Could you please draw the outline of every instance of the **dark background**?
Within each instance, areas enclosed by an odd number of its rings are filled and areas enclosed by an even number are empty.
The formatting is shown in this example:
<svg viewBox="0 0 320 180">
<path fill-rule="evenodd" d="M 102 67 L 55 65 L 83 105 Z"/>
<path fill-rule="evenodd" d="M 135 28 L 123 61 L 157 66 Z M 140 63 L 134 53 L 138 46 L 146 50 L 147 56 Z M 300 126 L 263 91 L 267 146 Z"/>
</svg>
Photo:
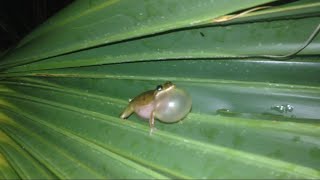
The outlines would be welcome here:
<svg viewBox="0 0 320 180">
<path fill-rule="evenodd" d="M 48 18 L 72 2 L 74 0 L 0 0 L 0 52 L 5 50 L 18 43 L 23 37 Z"/>
</svg>

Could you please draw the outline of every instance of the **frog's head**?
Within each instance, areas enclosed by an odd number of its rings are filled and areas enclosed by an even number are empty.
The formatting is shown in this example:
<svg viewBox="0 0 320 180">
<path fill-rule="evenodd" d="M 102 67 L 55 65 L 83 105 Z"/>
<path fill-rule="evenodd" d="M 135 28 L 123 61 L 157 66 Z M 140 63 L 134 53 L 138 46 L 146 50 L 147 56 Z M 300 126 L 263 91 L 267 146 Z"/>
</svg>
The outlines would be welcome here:
<svg viewBox="0 0 320 180">
<path fill-rule="evenodd" d="M 176 88 L 176 84 L 175 86 L 172 82 L 168 81 L 164 83 L 165 84 L 159 85 L 157 86 L 154 93 L 154 96 L 157 96 L 161 94 L 167 94 Z"/>
<path fill-rule="evenodd" d="M 159 85 L 157 86 L 155 90 L 156 92 L 154 93 L 159 94 L 167 93 L 172 90 L 176 87 L 172 82 L 168 81 L 164 83 L 165 84 Z"/>
</svg>

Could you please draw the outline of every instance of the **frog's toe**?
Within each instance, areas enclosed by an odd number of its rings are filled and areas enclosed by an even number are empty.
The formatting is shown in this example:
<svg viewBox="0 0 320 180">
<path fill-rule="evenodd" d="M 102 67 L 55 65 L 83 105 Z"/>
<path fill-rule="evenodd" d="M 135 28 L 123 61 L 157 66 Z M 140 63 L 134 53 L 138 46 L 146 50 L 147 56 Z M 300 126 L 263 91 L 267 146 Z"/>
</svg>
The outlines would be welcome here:
<svg viewBox="0 0 320 180">
<path fill-rule="evenodd" d="M 153 127 L 151 129 L 150 127 L 149 135 L 151 135 L 158 129 L 154 127 Z"/>
<path fill-rule="evenodd" d="M 185 123 L 181 120 L 179 121 L 178 122 L 179 125 L 181 125 Z"/>
</svg>

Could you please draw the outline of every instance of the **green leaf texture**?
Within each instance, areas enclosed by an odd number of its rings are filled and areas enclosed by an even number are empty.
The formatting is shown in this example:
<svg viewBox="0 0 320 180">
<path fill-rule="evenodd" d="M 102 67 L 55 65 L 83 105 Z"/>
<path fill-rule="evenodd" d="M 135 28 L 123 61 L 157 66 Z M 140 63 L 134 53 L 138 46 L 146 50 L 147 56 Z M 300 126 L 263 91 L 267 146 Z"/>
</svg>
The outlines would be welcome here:
<svg viewBox="0 0 320 180">
<path fill-rule="evenodd" d="M 262 55 L 284 55 L 295 51 L 301 47 L 320 23 L 318 2 L 309 0 L 287 1 L 258 0 L 254 1 L 192 0 L 125 0 L 91 1 L 79 0 L 67 7 L 29 34 L 12 50 L 0 59 L 0 179 L 157 179 L 217 179 L 221 178 L 256 179 L 320 179 L 320 77 L 320 35 L 316 36 L 308 46 L 296 55 L 284 61 L 258 57 Z M 168 124 L 156 121 L 156 131 L 150 136 L 148 122 L 133 114 L 127 121 L 118 117 L 127 105 L 129 100 L 144 91 L 152 89 L 166 81 L 172 81 L 176 86 L 189 92 L 193 101 L 192 110 L 184 120 L 178 123 Z M 237 13 L 260 6 L 271 6 L 226 22 L 214 23 L 214 18 Z"/>
</svg>

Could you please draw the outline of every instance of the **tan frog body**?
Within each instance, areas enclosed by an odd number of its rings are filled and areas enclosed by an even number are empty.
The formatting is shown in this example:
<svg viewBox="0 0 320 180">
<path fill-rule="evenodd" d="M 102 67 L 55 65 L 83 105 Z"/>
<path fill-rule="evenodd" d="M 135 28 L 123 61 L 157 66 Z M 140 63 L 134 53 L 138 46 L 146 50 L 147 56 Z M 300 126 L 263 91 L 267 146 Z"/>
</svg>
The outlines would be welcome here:
<svg viewBox="0 0 320 180">
<path fill-rule="evenodd" d="M 176 88 L 174 84 L 170 82 L 167 82 L 162 85 L 158 85 L 156 89 L 147 91 L 142 93 L 133 99 L 126 108 L 120 117 L 123 119 L 125 119 L 135 112 L 138 116 L 144 119 L 149 119 L 150 131 L 151 133 L 154 128 L 155 118 L 156 118 L 163 122 L 169 123 L 173 123 L 178 121 L 184 118 L 188 114 L 191 109 L 192 100 L 188 93 L 181 89 Z"/>
</svg>

